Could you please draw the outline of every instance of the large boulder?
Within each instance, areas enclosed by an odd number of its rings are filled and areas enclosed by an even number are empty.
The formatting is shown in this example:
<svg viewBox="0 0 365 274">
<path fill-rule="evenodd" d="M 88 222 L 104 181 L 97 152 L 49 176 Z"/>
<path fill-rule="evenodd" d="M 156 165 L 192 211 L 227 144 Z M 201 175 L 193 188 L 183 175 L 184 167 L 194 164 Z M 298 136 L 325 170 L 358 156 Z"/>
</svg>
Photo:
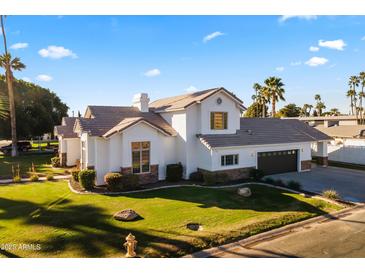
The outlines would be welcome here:
<svg viewBox="0 0 365 274">
<path fill-rule="evenodd" d="M 121 221 L 132 221 L 140 217 L 134 210 L 130 209 L 126 209 L 118 212 L 114 214 L 114 219 Z"/>
<path fill-rule="evenodd" d="M 245 187 L 241 188 L 238 188 L 238 192 L 237 190 L 238 195 L 245 197 L 250 197 L 252 194 L 251 190 L 249 189 L 251 188 Z"/>
</svg>

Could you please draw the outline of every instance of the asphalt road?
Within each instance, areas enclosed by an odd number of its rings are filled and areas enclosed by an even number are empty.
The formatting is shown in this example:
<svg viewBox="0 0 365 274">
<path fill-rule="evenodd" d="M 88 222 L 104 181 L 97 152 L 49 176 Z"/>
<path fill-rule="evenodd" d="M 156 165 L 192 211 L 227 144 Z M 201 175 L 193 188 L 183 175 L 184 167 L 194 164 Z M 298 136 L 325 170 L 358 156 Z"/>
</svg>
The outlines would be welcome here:
<svg viewBox="0 0 365 274">
<path fill-rule="evenodd" d="M 339 219 L 321 222 L 308 225 L 286 235 L 278 238 L 248 246 L 235 246 L 226 249 L 220 246 L 221 252 L 215 254 L 211 257 L 225 257 L 229 258 L 236 257 L 254 258 L 261 257 L 296 257 L 319 258 L 341 258 L 345 257 L 350 258 L 365 258 L 365 207 L 349 212 Z"/>
</svg>

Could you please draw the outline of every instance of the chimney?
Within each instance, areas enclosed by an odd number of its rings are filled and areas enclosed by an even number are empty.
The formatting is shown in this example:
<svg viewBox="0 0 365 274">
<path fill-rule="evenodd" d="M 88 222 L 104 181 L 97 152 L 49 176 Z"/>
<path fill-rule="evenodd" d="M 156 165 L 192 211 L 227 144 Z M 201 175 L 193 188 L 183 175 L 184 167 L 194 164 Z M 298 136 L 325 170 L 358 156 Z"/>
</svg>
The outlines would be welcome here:
<svg viewBox="0 0 365 274">
<path fill-rule="evenodd" d="M 140 93 L 135 95 L 134 94 L 132 105 L 133 107 L 137 107 L 141 112 L 147 112 L 149 111 L 149 107 L 148 107 L 150 99 L 149 98 L 147 93 Z"/>
</svg>

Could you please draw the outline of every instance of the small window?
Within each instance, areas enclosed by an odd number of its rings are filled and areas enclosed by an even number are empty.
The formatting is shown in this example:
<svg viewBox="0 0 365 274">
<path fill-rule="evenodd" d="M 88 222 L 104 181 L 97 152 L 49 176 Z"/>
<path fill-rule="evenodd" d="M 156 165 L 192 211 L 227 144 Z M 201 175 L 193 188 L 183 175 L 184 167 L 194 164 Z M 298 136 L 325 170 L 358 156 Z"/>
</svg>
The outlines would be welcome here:
<svg viewBox="0 0 365 274">
<path fill-rule="evenodd" d="M 211 112 L 210 118 L 211 120 L 211 129 L 214 130 L 220 130 L 227 129 L 228 117 L 228 113 L 226 112 Z"/>
<path fill-rule="evenodd" d="M 150 172 L 150 142 L 132 142 L 132 171 L 134 174 Z"/>
<path fill-rule="evenodd" d="M 221 166 L 225 166 L 238 165 L 238 154 L 234 154 L 236 155 L 222 155 L 221 158 Z"/>
</svg>

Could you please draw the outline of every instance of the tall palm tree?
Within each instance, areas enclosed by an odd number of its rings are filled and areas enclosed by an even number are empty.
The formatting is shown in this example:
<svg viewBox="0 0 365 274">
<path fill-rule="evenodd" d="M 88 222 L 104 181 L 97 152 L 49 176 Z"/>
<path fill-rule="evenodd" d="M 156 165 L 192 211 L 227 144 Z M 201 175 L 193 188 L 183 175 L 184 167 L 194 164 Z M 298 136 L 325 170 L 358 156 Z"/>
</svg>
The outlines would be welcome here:
<svg viewBox="0 0 365 274">
<path fill-rule="evenodd" d="M 354 115 L 354 99 L 355 95 L 356 95 L 354 90 L 350 88 L 347 92 L 346 96 L 349 97 L 350 97 L 350 105 L 351 115 Z"/>
<path fill-rule="evenodd" d="M 334 108 L 330 109 L 331 116 L 332 115 L 336 116 L 340 114 L 339 110 L 337 109 L 339 108 Z"/>
<path fill-rule="evenodd" d="M 276 103 L 280 100 L 281 100 L 285 101 L 284 94 L 285 93 L 284 84 L 281 78 L 273 77 L 269 77 L 269 78 L 265 80 L 265 83 L 267 91 L 270 96 L 272 107 L 272 117 L 275 117 L 276 113 Z"/>
<path fill-rule="evenodd" d="M 356 95 L 357 97 L 356 91 L 356 87 L 358 87 L 360 82 L 360 78 L 357 76 L 351 76 L 348 83 L 353 92 L 352 91 L 353 96 L 352 113 L 353 114 L 354 112 L 358 121 L 358 115 L 357 104 L 357 100 Z"/>
<path fill-rule="evenodd" d="M 313 105 L 309 104 L 308 107 L 308 116 L 310 116 L 311 111 L 313 107 Z"/>
<path fill-rule="evenodd" d="M 11 126 L 12 144 L 12 151 L 11 155 L 16 157 L 17 153 L 17 140 L 16 128 L 15 105 L 14 97 L 13 82 L 13 75 L 12 70 L 17 70 L 19 71 L 25 68 L 25 64 L 21 63 L 19 58 L 12 59 L 10 53 L 8 53 L 6 37 L 4 22 L 4 16 L 0 16 L 1 27 L 4 45 L 4 49 L 5 53 L 0 56 L 0 66 L 4 68 L 5 70 L 6 81 L 8 90 L 8 95 L 10 115 Z"/>
<path fill-rule="evenodd" d="M 258 95 L 262 88 L 262 86 L 260 84 L 256 83 L 254 83 L 253 88 L 255 91 L 255 95 L 251 97 L 256 99 L 253 100 L 257 101 L 258 99 Z M 258 113 L 258 109 L 256 109 L 256 113 Z M 257 105 L 256 108 L 258 107 Z"/>
<path fill-rule="evenodd" d="M 316 108 L 318 112 L 318 116 L 322 116 L 322 113 L 323 109 L 327 108 L 326 107 L 325 104 L 321 101 L 320 101 L 316 104 Z"/>
<path fill-rule="evenodd" d="M 9 107 L 7 101 L 7 99 L 5 95 L 0 94 L 0 119 L 4 119 L 8 117 L 8 113 Z"/>
<path fill-rule="evenodd" d="M 304 104 L 301 111 L 301 116 L 307 117 L 308 115 L 309 104 Z"/>
<path fill-rule="evenodd" d="M 361 72 L 360 71 L 359 78 L 360 83 L 361 87 L 361 90 L 358 95 L 359 99 L 360 117 L 360 124 L 364 124 L 364 113 L 363 102 L 363 98 L 365 98 L 365 94 L 364 90 L 365 86 L 365 71 Z"/>
<path fill-rule="evenodd" d="M 319 94 L 315 94 L 315 97 L 314 97 L 317 102 L 321 101 L 321 96 Z"/>
</svg>

